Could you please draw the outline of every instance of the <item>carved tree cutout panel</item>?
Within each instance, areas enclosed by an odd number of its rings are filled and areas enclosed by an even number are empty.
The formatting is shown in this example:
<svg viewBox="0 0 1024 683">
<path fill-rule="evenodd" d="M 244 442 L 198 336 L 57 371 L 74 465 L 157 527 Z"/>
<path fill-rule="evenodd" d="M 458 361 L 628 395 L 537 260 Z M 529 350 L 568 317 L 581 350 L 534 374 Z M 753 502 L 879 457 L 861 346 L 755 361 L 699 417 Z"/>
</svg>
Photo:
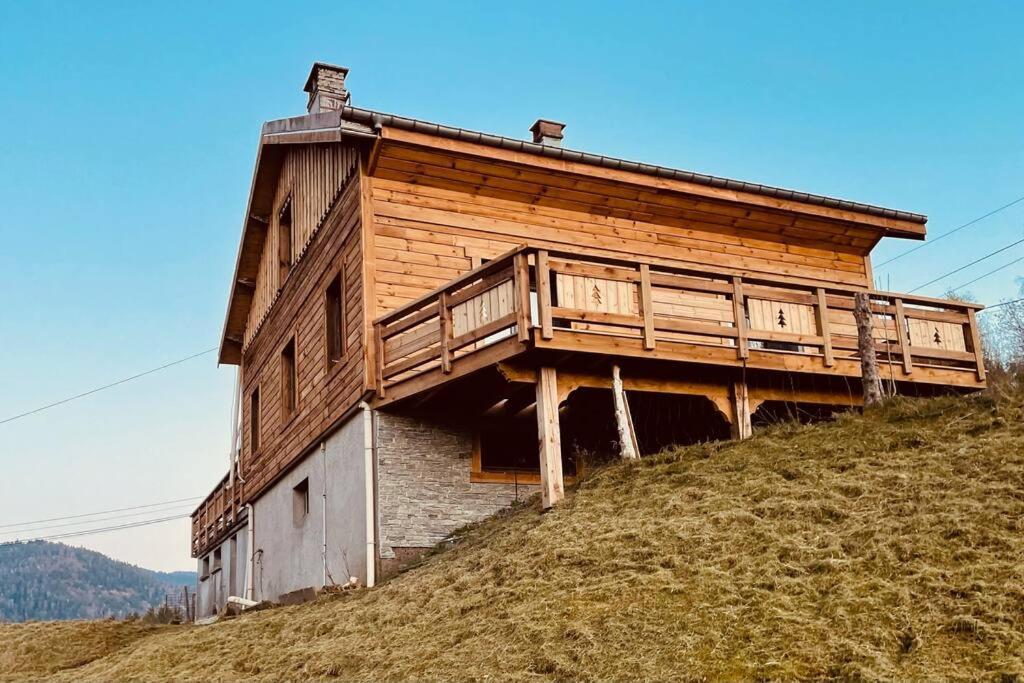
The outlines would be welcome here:
<svg viewBox="0 0 1024 683">
<path fill-rule="evenodd" d="M 639 309 L 635 283 L 559 273 L 555 274 L 557 306 L 579 310 L 614 313 L 629 315 L 638 315 Z"/>
<path fill-rule="evenodd" d="M 775 301 L 747 297 L 747 306 L 750 328 L 756 330 L 773 331 L 799 334 L 814 335 L 818 334 L 813 306 Z"/>
<path fill-rule="evenodd" d="M 922 320 L 908 318 L 910 344 L 914 346 L 955 351 L 966 351 L 966 342 L 962 325 L 951 323 Z"/>
</svg>

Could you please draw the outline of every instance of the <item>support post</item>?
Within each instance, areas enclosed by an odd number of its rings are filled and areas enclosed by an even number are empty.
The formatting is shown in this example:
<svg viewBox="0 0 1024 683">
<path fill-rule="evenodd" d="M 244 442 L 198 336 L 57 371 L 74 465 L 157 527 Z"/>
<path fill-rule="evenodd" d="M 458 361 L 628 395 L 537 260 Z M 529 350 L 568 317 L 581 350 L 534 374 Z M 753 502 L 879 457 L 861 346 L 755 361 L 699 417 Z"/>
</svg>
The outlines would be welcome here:
<svg viewBox="0 0 1024 683">
<path fill-rule="evenodd" d="M 539 250 L 536 255 L 536 270 L 538 302 L 538 309 L 541 325 L 541 333 L 542 339 L 549 340 L 553 338 L 553 329 L 550 274 L 549 258 L 547 250 Z"/>
<path fill-rule="evenodd" d="M 897 297 L 894 302 L 897 338 L 901 348 L 904 372 L 908 375 L 912 374 L 913 367 L 911 351 L 907 331 L 907 322 L 902 299 Z"/>
<path fill-rule="evenodd" d="M 732 438 L 739 440 L 750 438 L 752 434 L 752 426 L 748 387 L 745 381 L 737 381 L 732 384 L 730 397 L 732 417 L 731 428 Z"/>
<path fill-rule="evenodd" d="M 447 374 L 451 372 L 451 354 L 449 349 L 451 334 L 451 312 L 448 306 L 447 299 L 447 292 L 443 292 L 439 295 L 438 304 L 438 309 L 440 336 L 440 360 L 442 373 Z"/>
<path fill-rule="evenodd" d="M 985 381 L 986 377 L 986 373 L 984 361 L 984 351 L 981 339 L 975 312 L 974 308 L 967 308 L 969 335 L 965 338 L 970 339 L 973 353 L 975 354 L 976 368 L 976 375 L 979 381 Z"/>
<path fill-rule="evenodd" d="M 868 292 L 857 292 L 854 296 L 854 315 L 858 332 L 858 350 L 861 358 L 862 380 L 864 403 L 866 407 L 882 403 L 882 394 L 881 379 L 876 356 L 875 343 L 872 332 L 873 316 Z"/>
<path fill-rule="evenodd" d="M 538 371 L 536 390 L 541 485 L 542 507 L 547 510 L 564 498 L 564 487 L 562 471 L 557 378 L 556 370 L 552 367 L 541 367 Z"/>
<path fill-rule="evenodd" d="M 621 458 L 625 460 L 634 460 L 639 458 L 634 430 L 624 392 L 619 365 L 612 365 L 612 385 L 614 405 L 614 411 L 617 425 Z"/>
<path fill-rule="evenodd" d="M 640 310 L 643 320 L 643 341 L 645 350 L 653 350 L 655 347 L 655 339 L 654 316 L 652 290 L 649 265 L 645 264 L 640 264 L 640 294 L 639 298 Z"/>
<path fill-rule="evenodd" d="M 733 295 L 732 300 L 733 306 L 734 324 L 737 334 L 736 342 L 737 354 L 737 358 L 741 360 L 749 358 L 748 334 L 747 331 L 746 316 L 742 281 L 739 276 L 734 276 L 732 280 L 733 288 Z"/>
<path fill-rule="evenodd" d="M 816 298 L 817 302 L 816 311 L 818 331 L 823 340 L 822 349 L 823 349 L 824 365 L 827 367 L 833 367 L 835 363 L 834 355 L 831 338 L 829 315 L 826 293 L 824 289 L 820 287 L 816 289 Z"/>
<path fill-rule="evenodd" d="M 528 342 L 530 333 L 530 319 L 531 315 L 530 296 L 529 267 L 526 253 L 518 253 L 513 257 L 514 269 L 514 286 L 515 292 L 514 299 L 517 324 L 517 336 L 520 342 Z"/>
</svg>

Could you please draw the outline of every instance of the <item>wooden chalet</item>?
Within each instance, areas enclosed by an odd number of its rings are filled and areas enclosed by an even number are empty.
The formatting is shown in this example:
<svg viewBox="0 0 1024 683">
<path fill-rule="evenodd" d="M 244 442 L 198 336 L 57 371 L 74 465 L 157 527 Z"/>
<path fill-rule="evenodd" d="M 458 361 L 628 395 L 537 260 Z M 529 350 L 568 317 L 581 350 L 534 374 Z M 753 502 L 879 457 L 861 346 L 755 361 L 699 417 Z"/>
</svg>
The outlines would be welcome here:
<svg viewBox="0 0 1024 683">
<path fill-rule="evenodd" d="M 581 466 L 567 447 L 566 424 L 582 437 L 605 426 L 572 414 L 576 395 L 590 406 L 611 402 L 612 367 L 618 367 L 634 414 L 667 399 L 687 402 L 673 422 L 693 438 L 747 437 L 761 410 L 775 405 L 846 407 L 860 403 L 860 363 L 852 311 L 854 293 L 869 291 L 874 313 L 874 336 L 883 379 L 897 392 L 971 391 L 986 386 L 974 304 L 873 290 L 870 252 L 883 237 L 925 239 L 925 215 L 580 152 L 562 146 L 564 125 L 539 119 L 529 140 L 512 139 L 353 107 L 345 83 L 346 69 L 317 62 L 308 79 L 309 114 L 266 123 L 262 130 L 218 359 L 240 367 L 241 444 L 235 481 L 224 480 L 193 515 L 193 553 L 200 559 L 248 523 L 247 591 L 256 592 L 258 564 L 271 565 L 272 534 L 295 533 L 297 485 L 287 477 L 306 460 L 331 462 L 330 436 L 359 421 L 358 457 L 338 446 L 337 463 L 350 458 L 363 491 L 333 498 L 345 520 L 357 506 L 366 573 L 349 572 L 368 584 L 386 565 L 467 521 L 461 512 L 487 513 L 514 489 L 538 490 L 548 506 L 563 497 L 563 479 Z M 308 516 L 335 484 L 310 480 L 304 505 Z M 271 510 L 261 517 L 260 507 L 284 481 L 292 497 Z M 460 451 L 459 461 L 419 471 L 447 445 Z M 424 508 L 441 520 L 426 532 L 405 532 L 425 518 Z M 326 578 L 333 541 L 319 542 Z M 278 592 L 302 587 L 302 580 L 281 578 Z M 323 529 L 335 523 L 324 502 Z"/>
</svg>

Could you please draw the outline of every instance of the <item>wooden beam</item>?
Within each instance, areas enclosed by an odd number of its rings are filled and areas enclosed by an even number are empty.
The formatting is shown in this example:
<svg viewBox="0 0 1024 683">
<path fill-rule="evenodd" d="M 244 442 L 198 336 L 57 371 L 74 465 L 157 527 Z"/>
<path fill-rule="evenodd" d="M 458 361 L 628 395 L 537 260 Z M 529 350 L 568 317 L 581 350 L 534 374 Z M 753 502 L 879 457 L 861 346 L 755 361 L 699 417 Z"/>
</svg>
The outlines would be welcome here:
<svg viewBox="0 0 1024 683">
<path fill-rule="evenodd" d="M 834 367 L 835 361 L 831 338 L 828 304 L 826 294 L 824 289 L 819 287 L 816 291 L 817 304 L 815 310 L 819 334 L 822 338 L 822 344 L 824 360 L 825 367 Z"/>
<path fill-rule="evenodd" d="M 746 439 L 752 436 L 751 410 L 748 387 L 745 381 L 737 381 L 731 385 L 731 430 L 733 439 Z"/>
<path fill-rule="evenodd" d="M 446 292 L 441 292 L 438 298 L 438 311 L 440 331 L 440 352 L 441 368 L 443 373 L 447 374 L 451 372 L 451 332 L 452 328 L 451 311 L 448 305 L 448 296 Z"/>
<path fill-rule="evenodd" d="M 554 335 L 553 330 L 550 274 L 549 259 L 547 250 L 539 250 L 536 255 L 537 285 L 539 315 L 541 319 L 541 335 L 543 339 L 548 340 L 552 339 Z"/>
<path fill-rule="evenodd" d="M 650 268 L 648 264 L 640 264 L 640 294 L 639 299 L 640 307 L 640 311 L 643 318 L 643 330 L 644 348 L 650 350 L 655 349 L 654 311 L 651 282 Z"/>
<path fill-rule="evenodd" d="M 902 299 L 898 298 L 894 301 L 895 309 L 895 314 L 894 316 L 898 341 L 902 351 L 903 367 L 905 374 L 910 375 L 913 370 L 913 365 L 909 339 L 908 340 L 906 317 Z"/>
<path fill-rule="evenodd" d="M 562 471 L 557 376 L 555 367 L 543 367 L 538 370 L 538 379 L 536 391 L 542 505 L 543 509 L 549 509 L 564 498 L 564 485 Z"/>
<path fill-rule="evenodd" d="M 974 309 L 968 309 L 968 315 L 970 331 L 970 337 L 975 357 L 977 379 L 983 383 L 986 378 L 986 374 L 984 362 L 983 349 L 978 325 Z"/>
<path fill-rule="evenodd" d="M 531 311 L 529 266 L 526 253 L 517 253 L 513 258 L 514 288 L 515 292 L 514 296 L 515 310 L 517 318 L 517 338 L 524 343 L 529 340 Z"/>
<path fill-rule="evenodd" d="M 749 353 L 743 287 L 741 278 L 737 276 L 732 278 L 732 296 L 734 323 L 737 333 L 737 344 L 736 348 L 737 358 L 742 359 L 748 359 Z"/>
</svg>

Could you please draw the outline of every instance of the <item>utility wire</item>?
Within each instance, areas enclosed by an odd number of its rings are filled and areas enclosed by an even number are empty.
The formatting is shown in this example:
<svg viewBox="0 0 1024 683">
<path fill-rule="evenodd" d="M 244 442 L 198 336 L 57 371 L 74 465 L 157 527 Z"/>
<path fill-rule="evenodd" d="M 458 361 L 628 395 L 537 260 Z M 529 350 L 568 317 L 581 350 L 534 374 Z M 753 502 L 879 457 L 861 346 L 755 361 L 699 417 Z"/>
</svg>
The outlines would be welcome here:
<svg viewBox="0 0 1024 683">
<path fill-rule="evenodd" d="M 32 415 L 49 409 L 102 391 L 140 378 L 193 359 L 216 351 L 218 347 L 214 347 L 204 351 L 176 360 L 166 364 L 108 384 L 85 392 L 62 399 L 26 412 L 5 418 L 0 421 L 0 425 Z"/>
<path fill-rule="evenodd" d="M 94 524 L 102 522 L 110 522 L 162 513 L 173 513 L 191 512 L 192 503 L 180 503 L 175 505 L 108 516 L 60 523 L 54 525 L 46 524 L 46 525 L 0 531 L 0 535 L 5 536 L 29 533 L 48 532 L 58 529 Z"/>
<path fill-rule="evenodd" d="M 978 312 L 982 313 L 998 308 L 1002 306 L 1009 305 L 1017 303 L 1024 302 L 1024 298 L 1019 298 L 1014 300 L 1000 302 L 989 306 Z"/>
<path fill-rule="evenodd" d="M 182 503 L 201 499 L 204 496 L 195 496 L 142 505 L 80 514 L 15 523 L 11 523 L 0 525 L 0 529 L 21 526 L 25 526 L 72 519 L 78 519 L 100 515 L 136 510 L 155 507 L 177 503 Z"/>
<path fill-rule="evenodd" d="M 1024 261 L 1024 257 L 1020 257 L 1008 263 L 973 279 L 968 282 L 949 290 L 951 292 L 964 288 L 978 281 L 1003 270 L 1019 262 Z"/>
<path fill-rule="evenodd" d="M 993 215 L 1024 201 L 1024 195 L 1002 206 L 968 222 L 944 233 L 922 244 L 905 251 L 875 266 L 876 269 L 881 268 L 908 255 L 933 244 L 959 231 L 983 220 Z"/>
<path fill-rule="evenodd" d="M 995 255 L 1005 251 L 1024 242 L 1024 239 L 1021 239 L 986 255 L 954 270 L 946 273 L 924 284 L 918 286 L 908 291 L 909 294 L 942 280 L 949 276 L 962 271 Z"/>
<path fill-rule="evenodd" d="M 66 539 L 138 527 L 150 525 L 190 517 L 186 514 L 165 517 L 156 519 L 146 520 L 119 525 L 59 534 L 27 539 L 18 539 L 1 543 L 0 545 L 9 545 L 17 543 Z"/>
</svg>

